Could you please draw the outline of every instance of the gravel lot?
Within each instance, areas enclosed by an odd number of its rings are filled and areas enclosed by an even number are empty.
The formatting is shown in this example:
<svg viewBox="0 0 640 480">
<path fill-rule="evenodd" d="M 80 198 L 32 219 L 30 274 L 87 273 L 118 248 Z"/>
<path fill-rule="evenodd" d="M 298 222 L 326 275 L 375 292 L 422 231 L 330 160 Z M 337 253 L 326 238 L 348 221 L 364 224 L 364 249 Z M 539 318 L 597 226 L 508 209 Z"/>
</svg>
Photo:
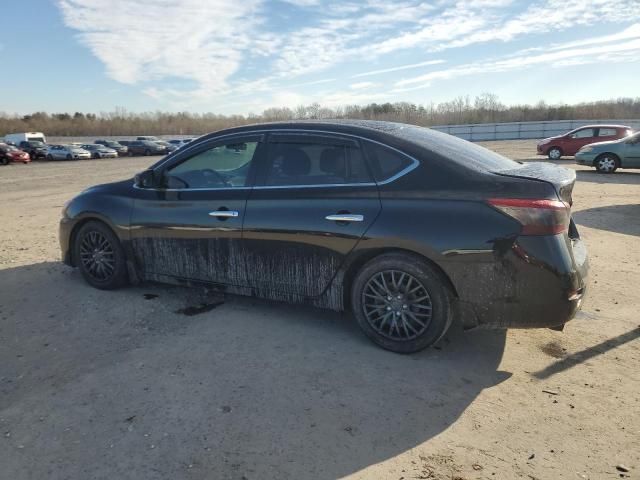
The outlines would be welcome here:
<svg viewBox="0 0 640 480">
<path fill-rule="evenodd" d="M 0 478 L 13 479 L 327 479 L 340 477 L 406 479 L 607 479 L 640 477 L 640 299 L 640 171 L 626 170 L 606 177 L 562 161 L 579 172 L 573 215 L 589 249 L 592 268 L 590 290 L 582 313 L 561 332 L 547 330 L 450 332 L 439 347 L 406 357 L 383 351 L 367 341 L 347 315 L 230 296 L 214 311 L 189 317 L 175 312 L 207 300 L 207 292 L 147 284 L 114 292 L 97 291 L 84 284 L 79 273 L 59 263 L 57 224 L 63 202 L 88 186 L 128 177 L 153 162 L 149 157 L 75 162 L 40 162 L 0 167 Z M 534 159 L 535 141 L 487 142 L 485 145 L 515 159 Z"/>
</svg>

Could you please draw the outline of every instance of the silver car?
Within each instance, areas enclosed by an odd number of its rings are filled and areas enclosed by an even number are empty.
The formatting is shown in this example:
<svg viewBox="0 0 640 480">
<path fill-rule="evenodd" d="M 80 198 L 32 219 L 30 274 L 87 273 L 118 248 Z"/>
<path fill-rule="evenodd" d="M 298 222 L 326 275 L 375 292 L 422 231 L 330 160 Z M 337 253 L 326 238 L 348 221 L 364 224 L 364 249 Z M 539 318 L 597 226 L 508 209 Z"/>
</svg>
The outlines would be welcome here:
<svg viewBox="0 0 640 480">
<path fill-rule="evenodd" d="M 87 150 L 91 154 L 92 158 L 114 158 L 118 157 L 118 152 L 114 149 L 105 146 L 100 144 L 86 144 L 82 145 L 82 149 Z"/>
<path fill-rule="evenodd" d="M 78 146 L 74 145 L 48 145 L 46 157 L 49 160 L 60 160 L 87 159 L 91 158 L 91 153 Z"/>
</svg>

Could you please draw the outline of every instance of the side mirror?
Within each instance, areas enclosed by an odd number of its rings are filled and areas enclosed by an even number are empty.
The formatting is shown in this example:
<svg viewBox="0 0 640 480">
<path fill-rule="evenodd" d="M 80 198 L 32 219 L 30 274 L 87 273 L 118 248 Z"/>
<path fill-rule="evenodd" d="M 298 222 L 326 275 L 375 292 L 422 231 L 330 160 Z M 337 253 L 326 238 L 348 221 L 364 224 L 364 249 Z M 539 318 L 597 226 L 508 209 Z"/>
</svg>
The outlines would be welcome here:
<svg viewBox="0 0 640 480">
<path fill-rule="evenodd" d="M 135 186 L 139 188 L 153 188 L 157 186 L 157 183 L 154 171 L 150 169 L 141 172 L 135 175 L 134 180 Z"/>
</svg>

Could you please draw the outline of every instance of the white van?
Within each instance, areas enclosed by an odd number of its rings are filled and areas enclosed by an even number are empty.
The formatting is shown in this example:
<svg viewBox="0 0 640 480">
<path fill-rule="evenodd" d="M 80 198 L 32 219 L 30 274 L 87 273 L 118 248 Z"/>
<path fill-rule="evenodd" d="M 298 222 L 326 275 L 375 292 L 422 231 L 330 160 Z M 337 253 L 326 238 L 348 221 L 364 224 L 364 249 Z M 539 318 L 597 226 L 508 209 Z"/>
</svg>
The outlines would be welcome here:
<svg viewBox="0 0 640 480">
<path fill-rule="evenodd" d="M 24 141 L 38 141 L 46 144 L 46 138 L 44 134 L 40 132 L 26 132 L 24 133 L 19 133 L 9 134 L 5 135 L 4 139 L 6 143 L 11 143 L 17 145 Z"/>
</svg>

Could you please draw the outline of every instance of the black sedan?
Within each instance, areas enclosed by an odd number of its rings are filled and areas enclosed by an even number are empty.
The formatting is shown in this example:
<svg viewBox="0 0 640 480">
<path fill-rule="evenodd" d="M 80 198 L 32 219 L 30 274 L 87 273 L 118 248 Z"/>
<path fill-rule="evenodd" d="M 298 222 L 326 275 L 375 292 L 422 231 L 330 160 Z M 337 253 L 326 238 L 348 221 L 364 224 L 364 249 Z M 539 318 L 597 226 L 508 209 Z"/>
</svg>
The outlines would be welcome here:
<svg viewBox="0 0 640 480">
<path fill-rule="evenodd" d="M 432 344 L 444 335 L 454 318 L 469 328 L 479 326 L 530 328 L 535 327 L 561 328 L 579 309 L 584 294 L 588 265 L 586 252 L 570 213 L 575 172 L 555 165 L 536 163 L 523 165 L 468 142 L 424 128 L 384 122 L 344 121 L 276 123 L 239 127 L 201 137 L 131 179 L 87 189 L 65 207 L 59 230 L 64 263 L 78 267 L 88 283 L 100 289 L 114 289 L 130 282 L 153 281 L 216 286 L 227 292 L 351 311 L 365 333 L 380 346 L 398 352 L 414 352 Z"/>
</svg>

